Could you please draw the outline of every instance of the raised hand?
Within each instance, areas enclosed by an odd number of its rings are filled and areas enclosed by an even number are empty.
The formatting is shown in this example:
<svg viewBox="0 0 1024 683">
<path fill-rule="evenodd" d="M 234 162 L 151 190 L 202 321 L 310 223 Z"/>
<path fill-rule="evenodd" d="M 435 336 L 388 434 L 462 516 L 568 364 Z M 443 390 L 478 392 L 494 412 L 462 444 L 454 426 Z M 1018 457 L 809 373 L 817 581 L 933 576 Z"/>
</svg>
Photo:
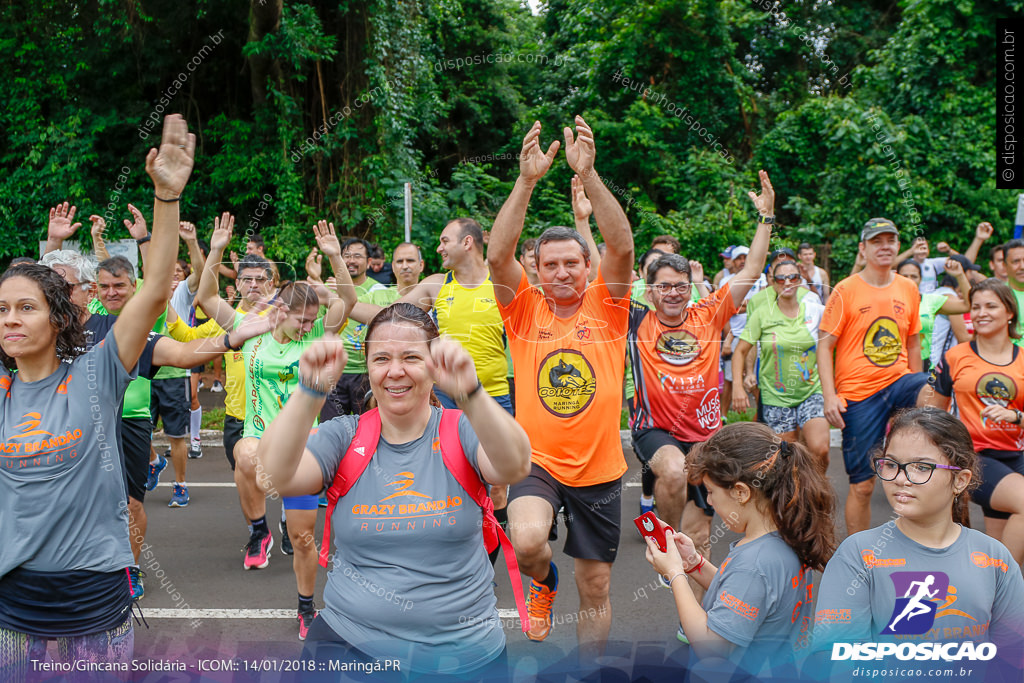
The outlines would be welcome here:
<svg viewBox="0 0 1024 683">
<path fill-rule="evenodd" d="M 581 176 L 586 177 L 593 173 L 596 154 L 593 132 L 581 116 L 577 115 L 575 119 L 576 129 L 576 139 L 573 138 L 573 130 L 569 127 L 565 127 L 563 131 L 566 147 L 565 151 L 567 161 L 572 169 Z"/>
<path fill-rule="evenodd" d="M 691 270 L 691 281 L 695 287 L 698 283 L 702 283 L 705 279 L 703 265 L 698 261 L 694 260 L 690 260 L 689 263 Z"/>
<path fill-rule="evenodd" d="M 319 248 L 328 259 L 341 257 L 341 245 L 336 233 L 334 224 L 324 220 L 320 220 L 313 228 Z"/>
<path fill-rule="evenodd" d="M 90 232 L 94 240 L 98 239 L 102 240 L 104 231 L 106 226 L 105 223 L 105 219 L 99 215 L 92 215 L 88 218 L 91 222 Z"/>
<path fill-rule="evenodd" d="M 225 289 L 225 299 L 230 305 L 235 301 L 237 294 L 236 288 L 232 285 L 227 285 Z"/>
<path fill-rule="evenodd" d="M 752 191 L 748 192 L 748 195 L 754 204 L 759 213 L 764 216 L 774 216 L 774 190 L 772 186 L 767 171 L 761 170 L 759 174 L 761 185 L 761 194 L 756 194 Z"/>
<path fill-rule="evenodd" d="M 280 301 L 274 302 L 272 296 L 256 303 L 252 310 L 248 312 L 235 328 L 234 332 L 241 337 L 242 341 L 252 338 L 271 331 L 284 320 L 287 314 L 284 304 Z M 232 340 L 237 347 L 239 340 Z"/>
<path fill-rule="evenodd" d="M 179 224 L 179 237 L 184 241 L 192 241 L 197 239 L 196 227 L 192 222 L 182 221 Z"/>
<path fill-rule="evenodd" d="M 237 271 L 237 268 L 239 259 L 238 255 L 236 251 L 232 250 L 229 254 L 230 261 L 231 259 L 233 269 Z"/>
<path fill-rule="evenodd" d="M 976 229 L 976 238 L 982 241 L 987 241 L 994 233 L 994 228 L 989 222 L 981 222 Z"/>
<path fill-rule="evenodd" d="M 142 239 L 148 235 L 148 229 L 146 221 L 141 211 L 132 204 L 128 204 L 128 208 L 133 217 L 133 221 L 124 220 L 124 224 L 131 236 L 136 239 Z"/>
<path fill-rule="evenodd" d="M 947 242 L 942 241 L 937 243 L 936 248 L 937 252 L 946 254 L 950 253 L 951 249 Z"/>
<path fill-rule="evenodd" d="M 63 204 L 59 204 L 49 210 L 48 237 L 60 240 L 67 239 L 74 235 L 78 228 L 81 227 L 81 223 L 72 223 L 76 210 L 76 206 L 69 206 L 69 202 L 64 202 Z"/>
<path fill-rule="evenodd" d="M 945 272 L 956 278 L 964 274 L 964 270 L 962 264 L 956 259 L 949 258 L 944 263 Z"/>
<path fill-rule="evenodd" d="M 431 342 L 430 355 L 427 366 L 432 378 L 442 391 L 452 397 L 465 396 L 477 387 L 478 379 L 472 358 L 460 343 L 447 336 L 443 336 Z"/>
<path fill-rule="evenodd" d="M 210 241 L 210 246 L 211 252 L 215 250 L 222 254 L 229 243 L 232 235 L 234 220 L 233 216 L 228 212 L 224 212 L 221 217 L 215 217 L 215 222 L 214 231 L 211 236 Z"/>
<path fill-rule="evenodd" d="M 587 221 L 592 213 L 592 205 L 586 194 L 582 181 L 578 175 L 574 175 L 571 182 L 572 206 L 575 220 L 580 221 Z"/>
<path fill-rule="evenodd" d="M 560 145 L 558 141 L 552 142 L 546 153 L 541 153 L 539 140 L 541 128 L 540 122 L 535 122 L 524 138 L 520 156 L 520 177 L 529 182 L 535 182 L 544 176 L 552 164 Z"/>
<path fill-rule="evenodd" d="M 180 197 L 193 169 L 196 139 L 194 134 L 188 133 L 187 125 L 182 115 L 172 114 L 165 117 L 160 147 L 151 149 L 146 158 L 146 170 L 153 181 L 157 196 L 163 199 L 174 199 Z"/>
<path fill-rule="evenodd" d="M 322 268 L 322 255 L 318 253 L 318 249 L 314 246 L 305 261 L 305 268 L 309 279 L 315 282 L 321 282 Z"/>
<path fill-rule="evenodd" d="M 328 333 L 311 344 L 301 356 L 299 362 L 300 381 L 304 384 L 326 393 L 335 385 L 346 364 L 347 358 L 341 339 L 337 336 Z"/>
</svg>

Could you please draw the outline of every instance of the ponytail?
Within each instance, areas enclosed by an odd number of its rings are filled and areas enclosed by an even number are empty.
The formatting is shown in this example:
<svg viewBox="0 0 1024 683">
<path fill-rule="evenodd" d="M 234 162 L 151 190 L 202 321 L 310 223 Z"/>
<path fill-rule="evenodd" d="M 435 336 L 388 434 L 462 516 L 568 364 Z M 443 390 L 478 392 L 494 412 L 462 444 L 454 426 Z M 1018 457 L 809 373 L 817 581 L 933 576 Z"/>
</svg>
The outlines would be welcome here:
<svg viewBox="0 0 1024 683">
<path fill-rule="evenodd" d="M 834 490 L 809 450 L 801 444 L 782 441 L 767 426 L 757 423 L 736 423 L 724 427 L 707 441 L 695 447 L 689 478 L 694 484 L 706 477 L 722 488 L 730 488 L 742 482 L 752 490 L 758 510 L 770 517 L 780 536 L 793 550 L 805 566 L 821 571 L 837 547 L 834 528 L 836 497 Z"/>
</svg>

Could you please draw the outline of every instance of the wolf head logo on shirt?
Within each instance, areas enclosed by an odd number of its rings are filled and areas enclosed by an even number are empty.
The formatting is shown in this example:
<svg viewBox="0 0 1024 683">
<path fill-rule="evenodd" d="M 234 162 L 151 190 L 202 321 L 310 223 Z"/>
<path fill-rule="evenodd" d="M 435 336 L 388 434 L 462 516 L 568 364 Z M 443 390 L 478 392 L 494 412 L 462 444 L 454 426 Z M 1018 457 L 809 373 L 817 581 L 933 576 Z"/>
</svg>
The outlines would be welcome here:
<svg viewBox="0 0 1024 683">
<path fill-rule="evenodd" d="M 560 349 L 551 353 L 541 362 L 537 379 L 539 397 L 546 410 L 559 417 L 571 417 L 585 410 L 592 401 L 596 392 L 596 378 L 593 368 L 587 359 L 578 351 L 567 349 Z"/>
<path fill-rule="evenodd" d="M 902 346 L 899 328 L 895 320 L 887 317 L 880 317 L 871 324 L 863 339 L 863 350 L 864 354 L 872 364 L 881 367 L 887 367 L 892 365 L 898 360 Z"/>
</svg>

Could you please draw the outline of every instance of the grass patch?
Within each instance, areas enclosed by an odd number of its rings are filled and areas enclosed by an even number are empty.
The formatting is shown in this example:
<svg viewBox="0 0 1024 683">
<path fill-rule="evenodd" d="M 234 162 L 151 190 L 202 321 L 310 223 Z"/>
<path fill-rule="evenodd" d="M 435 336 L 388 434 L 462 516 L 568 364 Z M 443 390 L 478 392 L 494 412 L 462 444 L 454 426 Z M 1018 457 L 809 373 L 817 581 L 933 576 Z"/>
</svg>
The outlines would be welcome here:
<svg viewBox="0 0 1024 683">
<path fill-rule="evenodd" d="M 225 408 L 220 407 L 216 408 L 203 410 L 201 425 L 202 429 L 222 430 L 225 416 Z"/>
</svg>

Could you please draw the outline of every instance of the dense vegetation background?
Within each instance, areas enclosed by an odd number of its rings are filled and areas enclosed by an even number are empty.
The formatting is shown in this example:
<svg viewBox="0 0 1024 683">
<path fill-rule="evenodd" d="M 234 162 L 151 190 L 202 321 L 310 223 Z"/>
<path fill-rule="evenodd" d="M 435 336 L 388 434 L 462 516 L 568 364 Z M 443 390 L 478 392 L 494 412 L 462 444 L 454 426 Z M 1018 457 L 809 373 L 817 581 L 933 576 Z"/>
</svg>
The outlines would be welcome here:
<svg viewBox="0 0 1024 683">
<path fill-rule="evenodd" d="M 402 183 L 414 182 L 413 236 L 432 255 L 439 229 L 452 217 L 471 214 L 488 227 L 515 179 L 520 141 L 533 119 L 543 122 L 545 145 L 580 112 L 598 134 L 598 169 L 628 207 L 640 247 L 664 231 L 680 237 L 686 254 L 717 268 L 717 253 L 724 245 L 750 240 L 753 212 L 745 193 L 755 185 L 757 168 L 768 169 L 778 194 L 779 242 L 829 245 L 833 271 L 845 272 L 853 260 L 859 226 L 870 216 L 889 216 L 910 236 L 918 232 L 964 249 L 978 221 L 989 220 L 1003 239 L 1012 229 L 1016 192 L 995 190 L 995 19 L 1022 14 L 1024 0 L 791 0 L 551 0 L 535 14 L 514 0 L 94 0 L 90 2 L 8 0 L 0 5 L 0 62 L 6 78 L 6 102 L 0 114 L 0 210 L 4 226 L 0 260 L 31 253 L 45 234 L 46 208 L 66 199 L 79 205 L 80 216 L 108 213 L 109 238 L 127 237 L 120 221 L 130 201 L 151 213 L 151 188 L 143 167 L 144 152 L 159 141 L 159 113 L 182 112 L 198 137 L 197 164 L 181 210 L 207 234 L 217 211 L 233 211 L 240 228 L 262 233 L 274 258 L 302 264 L 315 218 L 328 217 L 345 233 L 369 237 L 388 247 L 402 240 Z M 563 157 L 533 196 L 526 233 L 570 222 L 569 173 Z"/>
</svg>

